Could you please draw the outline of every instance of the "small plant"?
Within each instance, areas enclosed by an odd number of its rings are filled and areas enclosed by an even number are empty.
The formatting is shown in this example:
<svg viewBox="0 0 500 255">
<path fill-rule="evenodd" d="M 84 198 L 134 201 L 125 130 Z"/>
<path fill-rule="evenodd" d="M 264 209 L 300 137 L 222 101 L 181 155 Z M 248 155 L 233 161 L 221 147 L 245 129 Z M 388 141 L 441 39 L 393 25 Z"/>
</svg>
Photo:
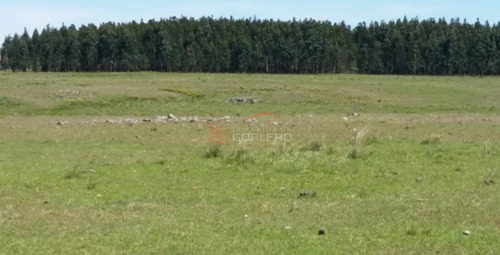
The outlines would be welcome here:
<svg viewBox="0 0 500 255">
<path fill-rule="evenodd" d="M 274 151 L 273 149 L 269 154 L 271 156 L 290 156 L 295 155 L 295 152 L 297 152 L 296 148 L 294 148 L 294 144 L 288 145 L 290 144 L 280 143 L 273 143 L 274 147 Z"/>
<path fill-rule="evenodd" d="M 366 137 L 365 143 L 366 145 L 370 145 L 375 144 L 379 142 L 379 138 L 378 137 L 373 135 L 370 135 Z"/>
<path fill-rule="evenodd" d="M 197 98 L 202 97 L 202 96 L 201 92 L 189 89 L 181 88 L 163 88 L 158 90 L 163 91 L 176 93 L 183 94 L 193 98 Z"/>
<path fill-rule="evenodd" d="M 165 165 L 166 163 L 166 161 L 164 160 L 158 160 L 160 161 L 155 161 L 154 164 L 161 165 Z"/>
<path fill-rule="evenodd" d="M 86 188 L 89 190 L 95 190 L 96 186 L 96 182 L 90 180 L 90 177 L 87 182 Z"/>
<path fill-rule="evenodd" d="M 18 102 L 4 96 L 1 96 L 0 99 L 0 106 L 18 106 L 22 104 Z"/>
<path fill-rule="evenodd" d="M 406 234 L 409 236 L 416 236 L 417 234 L 417 230 L 413 227 L 409 229 L 406 231 Z"/>
<path fill-rule="evenodd" d="M 188 90 L 183 91 L 181 92 L 189 96 L 194 98 L 198 98 L 202 96 L 200 92 L 198 91 L 196 91 L 188 89 Z"/>
<path fill-rule="evenodd" d="M 320 151 L 322 149 L 322 145 L 321 143 L 317 141 L 314 141 L 310 143 L 309 148 L 310 151 Z"/>
<path fill-rule="evenodd" d="M 125 102 L 129 101 L 134 102 L 139 102 L 156 101 L 161 101 L 161 100 L 155 97 L 151 96 L 146 96 L 136 95 L 128 96 L 126 95 L 122 97 Z"/>
<path fill-rule="evenodd" d="M 358 148 L 354 148 L 348 155 L 348 158 L 353 159 L 359 159 L 363 157 L 364 155 L 363 151 L 359 150 Z"/>
<path fill-rule="evenodd" d="M 332 147 L 328 147 L 326 150 L 326 154 L 329 155 L 333 155 L 338 153 L 338 150 L 336 148 Z"/>
<path fill-rule="evenodd" d="M 80 178 L 82 175 L 87 174 L 91 174 L 95 172 L 96 171 L 92 169 L 88 169 L 82 170 L 77 167 L 74 167 L 74 168 L 68 171 L 64 177 L 66 179 Z"/>
<path fill-rule="evenodd" d="M 348 158 L 352 159 L 356 159 L 363 158 L 366 154 L 364 150 L 363 143 L 363 139 L 367 134 L 369 131 L 368 126 L 365 126 L 364 128 L 360 130 L 356 130 L 356 133 L 352 139 L 352 143 L 353 147 L 351 151 L 348 155 Z"/>
<path fill-rule="evenodd" d="M 301 147 L 300 151 L 318 151 L 322 150 L 322 143 L 318 141 L 312 141 L 307 145 L 303 147 Z"/>
<path fill-rule="evenodd" d="M 206 151 L 205 150 L 204 157 L 207 158 L 217 158 L 222 156 L 222 151 L 220 147 L 220 145 L 211 143 Z"/>
<path fill-rule="evenodd" d="M 441 143 L 441 136 L 437 134 L 432 134 L 430 138 L 427 139 L 422 141 L 421 144 L 426 145 L 433 145 Z"/>
<path fill-rule="evenodd" d="M 69 179 L 78 178 L 82 175 L 83 172 L 82 171 L 77 169 L 78 168 L 74 168 L 70 170 L 69 170 L 64 177 L 65 179 Z"/>
<path fill-rule="evenodd" d="M 64 99 L 64 103 L 65 102 L 71 105 L 76 105 L 85 104 L 86 102 L 87 101 L 83 98 L 71 98 L 67 99 Z"/>
<path fill-rule="evenodd" d="M 225 161 L 230 164 L 243 164 L 248 162 L 253 161 L 253 159 L 249 154 L 247 150 L 242 148 L 238 148 L 231 153 L 225 157 Z"/>
</svg>

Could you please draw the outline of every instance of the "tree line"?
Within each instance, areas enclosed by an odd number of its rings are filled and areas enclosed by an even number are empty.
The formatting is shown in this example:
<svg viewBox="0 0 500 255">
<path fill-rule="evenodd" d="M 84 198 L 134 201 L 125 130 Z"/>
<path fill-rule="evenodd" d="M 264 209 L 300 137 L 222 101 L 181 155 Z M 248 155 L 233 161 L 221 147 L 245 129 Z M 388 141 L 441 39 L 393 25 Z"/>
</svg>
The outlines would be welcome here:
<svg viewBox="0 0 500 255">
<path fill-rule="evenodd" d="M 457 19 L 432 19 L 422 20 L 406 18 L 388 22 L 359 23 L 356 27 L 352 28 L 344 23 L 335 23 L 310 19 L 285 21 L 273 20 L 220 18 L 203 17 L 199 19 L 171 17 L 157 21 L 120 23 L 104 23 L 99 26 L 93 24 L 83 25 L 78 28 L 74 25 L 55 28 L 48 26 L 40 32 L 35 29 L 31 36 L 25 29 L 24 34 L 5 37 L 0 53 L 0 69 L 18 71 L 71 72 L 157 71 L 174 72 L 236 72 L 259 73 L 339 73 L 394 74 L 459 75 L 500 75 L 500 23 L 492 26 L 477 21 L 473 24 Z"/>
</svg>

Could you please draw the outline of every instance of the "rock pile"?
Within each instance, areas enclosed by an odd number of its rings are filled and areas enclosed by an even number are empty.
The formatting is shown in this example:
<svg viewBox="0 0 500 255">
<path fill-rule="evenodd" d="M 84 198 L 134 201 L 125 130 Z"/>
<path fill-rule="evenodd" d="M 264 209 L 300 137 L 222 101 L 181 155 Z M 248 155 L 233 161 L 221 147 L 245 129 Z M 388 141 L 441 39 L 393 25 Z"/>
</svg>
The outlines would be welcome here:
<svg viewBox="0 0 500 255">
<path fill-rule="evenodd" d="M 178 123 L 183 122 L 196 123 L 201 122 L 199 123 L 214 122 L 230 122 L 230 116 L 226 116 L 221 118 L 217 118 L 211 117 L 207 118 L 203 118 L 190 116 L 177 117 L 171 113 L 165 116 L 159 116 L 147 118 L 129 118 L 118 120 L 109 119 L 105 120 L 97 120 L 87 121 L 83 123 L 86 124 L 94 125 L 101 124 L 122 124 L 131 126 L 136 124 L 147 123 L 156 123 L 160 124 L 167 123 Z M 62 125 L 63 122 L 59 121 L 55 125 Z M 63 123 L 66 124 L 66 122 Z"/>
<path fill-rule="evenodd" d="M 53 94 L 50 95 L 51 98 L 60 99 L 67 99 L 86 98 L 91 98 L 92 96 L 92 94 L 85 94 L 80 91 L 76 90 L 59 90 Z"/>
<path fill-rule="evenodd" d="M 245 103 L 258 104 L 262 102 L 262 99 L 249 97 L 234 97 L 229 99 L 228 102 L 233 103 Z"/>
</svg>

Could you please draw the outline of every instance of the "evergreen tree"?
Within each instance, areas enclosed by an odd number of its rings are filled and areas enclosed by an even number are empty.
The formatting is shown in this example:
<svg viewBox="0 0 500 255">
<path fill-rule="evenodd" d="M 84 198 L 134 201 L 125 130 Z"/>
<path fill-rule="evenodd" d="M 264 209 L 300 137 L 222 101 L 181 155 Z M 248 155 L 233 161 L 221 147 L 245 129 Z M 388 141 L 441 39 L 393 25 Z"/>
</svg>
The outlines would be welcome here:
<svg viewBox="0 0 500 255">
<path fill-rule="evenodd" d="M 33 32 L 30 43 L 29 42 L 30 56 L 32 70 L 37 72 L 42 70 L 41 69 L 41 59 L 40 61 L 41 55 L 41 41 L 39 33 L 37 29 L 36 28 Z"/>
<path fill-rule="evenodd" d="M 78 36 L 80 44 L 80 59 L 79 63 L 82 71 L 91 72 L 98 70 L 98 35 L 97 36 L 98 31 L 96 25 L 90 24 L 87 26 L 84 25 L 80 27 Z"/>
<path fill-rule="evenodd" d="M 63 45 L 63 61 L 61 70 L 64 71 L 72 71 L 72 72 L 80 70 L 81 47 L 81 43 L 79 39 L 78 31 L 74 25 L 72 25 L 68 28 L 63 26 L 60 31 L 62 37 Z"/>
<path fill-rule="evenodd" d="M 1 66 L 2 70 L 6 70 L 11 69 L 11 60 L 9 54 L 12 48 L 12 38 L 11 36 L 7 36 L 4 41 L 0 50 L 0 68 Z"/>
<path fill-rule="evenodd" d="M 310 19 L 285 21 L 261 20 L 254 18 L 243 19 L 203 17 L 199 19 L 170 17 L 166 19 L 124 23 L 105 23 L 98 26 L 91 24 L 79 27 L 62 25 L 59 29 L 48 26 L 39 33 L 36 29 L 30 37 L 26 30 L 20 35 L 6 37 L 0 50 L 0 66 L 1 70 L 26 71 L 139 71 L 148 70 L 174 72 L 246 72 L 269 73 L 367 73 L 373 74 L 500 75 L 500 23 L 492 25 L 478 21 L 470 24 L 457 18 L 451 19 L 449 23 L 443 18 L 422 20 L 405 18 L 387 22 L 360 23 L 353 30 L 343 22 L 335 23 Z"/>
<path fill-rule="evenodd" d="M 18 36 L 20 35 L 15 34 L 7 49 L 7 56 L 8 64 L 12 71 L 27 71 L 30 63 L 29 58 L 29 40 L 29 35 L 28 39 Z"/>
</svg>

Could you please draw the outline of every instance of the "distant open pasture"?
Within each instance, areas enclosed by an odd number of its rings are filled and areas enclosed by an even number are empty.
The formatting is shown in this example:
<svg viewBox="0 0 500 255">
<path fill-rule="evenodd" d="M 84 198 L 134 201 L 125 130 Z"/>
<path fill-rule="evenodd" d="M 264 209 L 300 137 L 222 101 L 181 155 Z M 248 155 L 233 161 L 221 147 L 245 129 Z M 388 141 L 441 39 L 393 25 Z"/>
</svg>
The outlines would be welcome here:
<svg viewBox="0 0 500 255">
<path fill-rule="evenodd" d="M 297 75 L 136 73 L 4 73 L 0 74 L 0 254 L 499 254 L 500 237 L 500 77 L 442 76 Z M 256 123 L 235 122 L 260 113 L 270 113 L 276 117 L 267 124 L 287 129 L 294 139 L 287 141 L 261 141 L 239 142 L 234 140 L 235 129 L 266 124 L 267 119 L 259 117 Z M 210 141 L 211 122 L 224 127 L 228 131 L 225 145 Z M 317 235 L 320 228 L 326 229 L 326 235 Z"/>
</svg>

